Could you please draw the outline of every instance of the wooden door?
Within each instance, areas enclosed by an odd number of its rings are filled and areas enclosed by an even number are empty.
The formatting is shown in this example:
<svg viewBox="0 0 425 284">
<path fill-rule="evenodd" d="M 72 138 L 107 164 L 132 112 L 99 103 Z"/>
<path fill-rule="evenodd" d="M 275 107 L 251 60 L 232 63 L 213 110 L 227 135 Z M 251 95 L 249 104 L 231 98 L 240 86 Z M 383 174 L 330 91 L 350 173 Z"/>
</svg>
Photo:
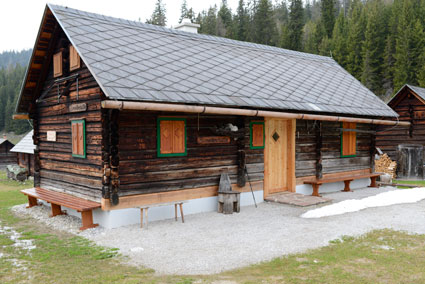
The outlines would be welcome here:
<svg viewBox="0 0 425 284">
<path fill-rule="evenodd" d="M 264 196 L 284 191 L 295 191 L 295 120 L 289 120 L 270 118 L 265 118 L 265 138 L 264 161 L 265 170 L 264 171 Z"/>
</svg>

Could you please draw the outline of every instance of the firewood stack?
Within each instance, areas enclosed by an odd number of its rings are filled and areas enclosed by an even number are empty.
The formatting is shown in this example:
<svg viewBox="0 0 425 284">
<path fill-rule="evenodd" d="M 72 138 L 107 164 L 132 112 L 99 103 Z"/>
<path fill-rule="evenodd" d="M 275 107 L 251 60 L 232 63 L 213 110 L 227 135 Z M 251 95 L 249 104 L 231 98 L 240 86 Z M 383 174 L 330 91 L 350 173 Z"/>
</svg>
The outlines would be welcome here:
<svg viewBox="0 0 425 284">
<path fill-rule="evenodd" d="M 396 172 L 397 164 L 396 162 L 391 160 L 386 153 L 385 153 L 381 155 L 380 154 L 379 159 L 375 160 L 375 172 L 380 173 L 386 173 L 390 175 L 395 179 L 396 177 Z"/>
</svg>

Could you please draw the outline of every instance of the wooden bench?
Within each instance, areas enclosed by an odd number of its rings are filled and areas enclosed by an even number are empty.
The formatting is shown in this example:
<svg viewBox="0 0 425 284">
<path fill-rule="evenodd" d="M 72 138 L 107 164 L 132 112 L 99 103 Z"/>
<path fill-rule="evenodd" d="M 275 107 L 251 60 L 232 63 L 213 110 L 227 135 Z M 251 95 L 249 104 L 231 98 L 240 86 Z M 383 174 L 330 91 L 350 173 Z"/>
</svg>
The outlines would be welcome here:
<svg viewBox="0 0 425 284">
<path fill-rule="evenodd" d="M 179 220 L 178 219 L 177 214 L 177 206 L 181 207 L 180 208 L 180 213 L 182 221 L 183 224 L 184 222 L 183 206 L 182 208 L 183 203 L 187 203 L 187 201 L 174 201 L 176 202 L 162 203 L 152 204 L 138 207 L 141 211 L 141 228 L 143 228 L 144 218 L 144 214 L 145 212 L 146 228 L 148 227 L 148 209 L 152 207 L 168 206 L 173 205 L 174 205 L 175 209 L 175 221 Z"/>
<path fill-rule="evenodd" d="M 29 188 L 31 189 L 20 190 L 23 194 L 27 195 L 29 204 L 27 207 L 28 208 L 38 205 L 37 199 L 43 200 L 51 204 L 51 217 L 67 214 L 61 210 L 61 205 L 75 210 L 81 213 L 82 219 L 82 226 L 79 230 L 83 230 L 96 227 L 99 224 L 93 224 L 92 210 L 101 207 L 101 204 L 96 202 L 90 201 L 80 198 L 64 193 L 48 190 L 41 188 Z"/>
<path fill-rule="evenodd" d="M 319 179 L 304 181 L 304 184 L 311 184 L 313 188 L 313 191 L 312 196 L 316 196 L 320 197 L 319 190 L 320 185 L 327 183 L 332 183 L 337 182 L 344 181 L 344 188 L 342 191 L 346 192 L 350 192 L 351 191 L 350 186 L 350 182 L 356 179 L 370 178 L 372 183 L 368 186 L 371 187 L 378 187 L 375 179 L 381 175 L 380 173 L 367 173 L 369 174 L 353 175 L 349 176 L 345 175 L 339 177 L 333 178 L 327 178 Z"/>
</svg>

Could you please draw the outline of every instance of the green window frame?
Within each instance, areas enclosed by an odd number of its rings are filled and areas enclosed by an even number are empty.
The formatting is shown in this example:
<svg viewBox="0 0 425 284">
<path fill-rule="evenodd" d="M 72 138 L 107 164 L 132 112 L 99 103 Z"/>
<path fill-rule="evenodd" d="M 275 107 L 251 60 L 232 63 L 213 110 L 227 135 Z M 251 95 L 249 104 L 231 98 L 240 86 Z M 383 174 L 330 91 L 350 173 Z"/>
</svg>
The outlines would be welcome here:
<svg viewBox="0 0 425 284">
<path fill-rule="evenodd" d="M 357 155 L 357 137 L 356 132 L 352 132 L 355 136 L 355 154 L 351 155 L 345 155 L 343 154 L 344 136 L 344 131 L 342 130 L 341 135 L 341 140 L 340 138 L 341 144 L 341 150 L 340 155 L 341 153 L 341 158 L 347 158 L 356 157 Z M 343 129 L 344 129 L 344 123 L 341 123 L 341 129 Z M 355 124 L 355 128 L 357 128 L 357 124 Z M 347 128 L 350 129 L 352 128 Z"/>
<path fill-rule="evenodd" d="M 84 119 L 80 119 L 76 120 L 72 120 L 71 123 L 71 131 L 72 149 L 72 157 L 82 158 L 86 158 L 87 153 L 86 148 L 86 123 Z M 83 129 L 83 155 L 75 154 L 74 153 L 74 147 L 73 130 L 73 124 L 77 124 L 78 123 L 82 123 Z M 78 134 L 79 133 L 75 134 L 78 135 Z"/>
<path fill-rule="evenodd" d="M 250 149 L 264 149 L 265 145 L 265 125 L 264 121 L 253 121 L 251 122 L 250 123 Z M 263 127 L 263 145 L 261 146 L 253 146 L 253 125 L 262 125 Z"/>
<path fill-rule="evenodd" d="M 172 157 L 187 156 L 187 125 L 186 118 L 174 117 L 158 117 L 157 120 L 157 156 L 160 157 Z M 161 121 L 183 121 L 184 123 L 184 152 L 180 153 L 161 153 L 161 126 L 160 128 Z"/>
</svg>

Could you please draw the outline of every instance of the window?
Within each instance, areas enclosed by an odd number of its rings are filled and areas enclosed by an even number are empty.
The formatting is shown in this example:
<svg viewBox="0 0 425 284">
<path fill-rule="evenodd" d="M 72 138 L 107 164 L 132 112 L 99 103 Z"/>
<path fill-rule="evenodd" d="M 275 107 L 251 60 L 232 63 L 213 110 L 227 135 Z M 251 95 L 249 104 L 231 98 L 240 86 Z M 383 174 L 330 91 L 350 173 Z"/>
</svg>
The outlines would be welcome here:
<svg viewBox="0 0 425 284">
<path fill-rule="evenodd" d="M 187 156 L 186 143 L 186 118 L 177 118 L 159 117 L 157 123 L 157 149 L 158 157 L 177 156 Z"/>
<path fill-rule="evenodd" d="M 250 148 L 253 149 L 263 149 L 264 147 L 265 142 L 264 127 L 264 122 L 250 122 Z"/>
<path fill-rule="evenodd" d="M 59 53 L 54 54 L 53 59 L 53 73 L 54 77 L 57 77 L 62 76 L 62 52 L 57 52 Z"/>
<path fill-rule="evenodd" d="M 341 142 L 341 157 L 354 157 L 356 154 L 356 132 L 352 131 L 343 131 L 341 137 L 342 141 Z M 343 123 L 343 129 L 356 129 L 356 123 L 344 122 Z"/>
<path fill-rule="evenodd" d="M 76 49 L 71 45 L 69 47 L 69 51 L 70 71 L 80 68 L 80 57 Z"/>
<path fill-rule="evenodd" d="M 71 120 L 72 132 L 72 155 L 73 157 L 86 158 L 86 148 L 85 127 L 85 120 L 73 120 L 72 122 Z"/>
</svg>

